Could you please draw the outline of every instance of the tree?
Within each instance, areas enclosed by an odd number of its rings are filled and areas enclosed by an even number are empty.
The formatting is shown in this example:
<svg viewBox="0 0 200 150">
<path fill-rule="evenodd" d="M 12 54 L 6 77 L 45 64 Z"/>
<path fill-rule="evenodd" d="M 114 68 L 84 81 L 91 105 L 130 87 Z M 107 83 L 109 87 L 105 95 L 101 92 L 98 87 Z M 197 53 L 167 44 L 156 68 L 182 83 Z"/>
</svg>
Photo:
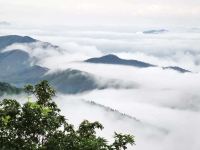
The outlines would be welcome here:
<svg viewBox="0 0 200 150">
<path fill-rule="evenodd" d="M 135 142 L 133 136 L 120 134 L 115 133 L 114 140 L 113 144 L 108 144 L 107 140 L 103 138 L 96 135 L 96 129 L 102 130 L 103 126 L 98 122 L 91 122 L 84 120 L 79 126 L 76 130 L 73 125 L 68 123 L 64 116 L 60 115 L 60 110 L 52 99 L 55 94 L 55 90 L 51 87 L 47 81 L 42 81 L 35 86 L 29 85 L 25 87 L 25 91 L 30 95 L 34 95 L 37 100 L 32 102 L 30 100 L 22 105 L 15 100 L 9 99 L 5 99 L 0 102 L 0 149 L 3 150 L 69 150 L 123 150 L 127 149 L 127 144 L 133 145 Z"/>
</svg>

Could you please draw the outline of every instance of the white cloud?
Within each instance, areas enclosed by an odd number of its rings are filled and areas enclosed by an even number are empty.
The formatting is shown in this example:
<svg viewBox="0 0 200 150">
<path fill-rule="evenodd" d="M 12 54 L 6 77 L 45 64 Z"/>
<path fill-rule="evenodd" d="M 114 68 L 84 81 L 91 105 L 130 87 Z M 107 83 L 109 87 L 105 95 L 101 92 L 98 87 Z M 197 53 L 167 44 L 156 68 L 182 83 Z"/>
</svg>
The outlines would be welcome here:
<svg viewBox="0 0 200 150">
<path fill-rule="evenodd" d="M 41 36 L 42 40 L 46 40 L 61 46 L 62 47 L 69 50 L 78 56 L 81 56 L 82 53 L 87 54 L 87 56 L 99 56 L 104 54 L 113 53 L 123 58 L 130 59 L 136 59 L 154 64 L 160 66 L 165 66 L 174 65 L 182 67 L 196 72 L 200 70 L 200 49 L 199 45 L 200 35 L 199 33 L 183 32 L 176 32 L 172 31 L 169 33 L 158 35 L 151 35 L 139 34 L 136 32 L 126 32 L 114 31 L 110 32 L 106 31 L 91 31 L 85 30 L 77 31 L 71 30 L 73 31 L 65 31 L 62 36 L 58 36 L 54 35 L 45 37 L 46 36 Z M 77 45 L 81 48 L 78 49 L 74 47 L 69 47 L 69 45 Z M 82 58 L 87 58 L 85 57 L 79 57 Z"/>
<path fill-rule="evenodd" d="M 178 0 L 174 1 L 170 0 L 119 0 L 78 0 L 42 0 L 38 1 L 28 0 L 30 1 L 22 0 L 1 0 L 0 3 L 1 8 L 0 11 L 0 15 L 2 19 L 20 22 L 36 24 L 39 22 L 45 24 L 81 24 L 85 24 L 89 25 L 93 24 L 97 25 L 101 24 L 137 24 L 138 26 L 142 25 L 144 26 L 147 22 L 150 25 L 179 25 L 184 23 L 184 25 L 199 25 L 200 4 L 198 0 Z"/>
<path fill-rule="evenodd" d="M 108 53 L 114 53 L 124 58 L 135 59 L 160 65 L 176 65 L 194 70 L 199 70 L 199 55 L 200 51 L 199 42 L 200 38 L 199 33 L 177 32 L 172 31 L 170 33 L 158 35 L 149 35 L 139 34 L 135 31 L 124 29 L 119 31 L 115 29 L 109 30 L 99 30 L 87 28 L 83 30 L 79 28 L 77 30 L 65 27 L 58 29 L 54 28 L 40 29 L 42 28 L 32 29 L 12 28 L 8 27 L 3 33 L 12 33 L 15 31 L 24 35 L 28 34 L 43 41 L 47 41 L 57 45 L 61 45 L 62 51 L 55 51 L 55 49 L 42 49 L 39 43 L 24 45 L 13 45 L 7 48 L 7 50 L 17 48 L 22 49 L 30 53 L 30 55 L 36 57 L 40 60 L 39 64 L 55 69 L 61 69 L 70 68 L 77 69 L 91 73 L 97 76 L 122 80 L 124 84 L 128 83 L 131 84 L 133 83 L 139 85 L 137 89 L 119 90 L 108 89 L 99 91 L 98 90 L 78 95 L 59 95 L 56 99 L 62 108 L 62 113 L 74 123 L 78 124 L 82 119 L 99 120 L 105 125 L 105 130 L 104 135 L 111 137 L 111 133 L 115 130 L 122 132 L 130 133 L 136 136 L 136 145 L 133 149 L 140 150 L 152 149 L 157 150 L 198 150 L 199 146 L 199 132 L 200 118 L 199 114 L 200 108 L 200 96 L 199 92 L 200 86 L 200 73 L 191 73 L 181 74 L 171 70 L 163 70 L 160 68 L 151 68 L 139 69 L 134 67 L 98 64 L 98 65 L 74 62 L 70 61 L 78 61 L 86 59 L 90 57 L 96 57 Z M 100 108 L 90 107 L 80 99 L 91 100 L 135 117 L 140 120 L 146 125 L 132 123 L 130 120 L 115 118 L 118 118 L 114 115 L 104 111 Z M 165 134 L 159 130 L 164 128 Z M 97 80 L 101 83 L 106 81 Z"/>
<path fill-rule="evenodd" d="M 143 31 L 131 27 L 126 29 L 122 27 L 115 28 L 107 27 L 93 27 L 95 28 L 85 27 L 80 28 L 78 27 L 73 27 L 67 26 L 57 27 L 39 28 L 41 27 L 33 28 L 29 26 L 25 28 L 11 26 L 4 29 L 6 30 L 1 32 L 3 35 L 16 33 L 22 35 L 28 35 L 33 37 L 42 41 L 47 41 L 53 44 L 58 45 L 64 49 L 62 54 L 57 53 L 56 55 L 51 49 L 48 53 L 51 57 L 41 59 L 43 64 L 52 68 L 56 61 L 64 68 L 66 63 L 72 61 L 80 61 L 86 59 L 90 57 L 98 57 L 105 54 L 113 53 L 123 58 L 130 59 L 136 59 L 154 64 L 160 66 L 179 66 L 186 69 L 196 72 L 200 71 L 200 49 L 199 45 L 200 35 L 197 31 L 192 29 L 194 28 L 186 29 L 182 28 L 178 30 L 174 29 L 170 29 L 170 33 L 158 34 L 143 34 L 136 31 Z M 44 52 L 42 49 L 40 53 Z M 42 54 L 37 56 L 43 56 Z M 35 51 L 40 51 L 39 49 Z"/>
<path fill-rule="evenodd" d="M 181 74 L 171 71 L 162 71 L 158 69 L 136 69 L 130 67 L 110 66 L 103 65 L 87 66 L 84 65 L 77 68 L 96 74 L 101 74 L 108 77 L 122 79 L 126 81 L 134 81 L 140 85 L 138 89 L 124 90 L 116 90 L 112 89 L 92 91 L 92 92 L 76 95 L 70 95 L 56 98 L 62 107 L 65 114 L 76 124 L 83 119 L 98 120 L 104 124 L 106 129 L 104 133 L 107 137 L 111 137 L 111 132 L 118 131 L 133 134 L 136 136 L 136 146 L 132 149 L 141 150 L 151 149 L 158 150 L 169 150 L 167 149 L 175 150 L 179 149 L 184 150 L 197 150 L 199 146 L 198 138 L 199 136 L 200 115 L 199 117 L 200 105 L 200 95 L 198 91 L 200 83 L 199 74 Z M 135 117 L 146 125 L 131 124 L 130 120 L 116 119 L 110 118 L 109 113 L 96 108 L 82 104 L 81 99 L 83 99 L 96 102 L 103 105 L 108 106 L 121 112 Z M 156 130 L 152 130 L 151 126 L 157 128 Z M 112 70 L 110 71 L 103 71 L 105 70 Z M 75 110 L 81 110 L 81 112 Z M 161 133 L 163 129 L 164 133 Z"/>
</svg>

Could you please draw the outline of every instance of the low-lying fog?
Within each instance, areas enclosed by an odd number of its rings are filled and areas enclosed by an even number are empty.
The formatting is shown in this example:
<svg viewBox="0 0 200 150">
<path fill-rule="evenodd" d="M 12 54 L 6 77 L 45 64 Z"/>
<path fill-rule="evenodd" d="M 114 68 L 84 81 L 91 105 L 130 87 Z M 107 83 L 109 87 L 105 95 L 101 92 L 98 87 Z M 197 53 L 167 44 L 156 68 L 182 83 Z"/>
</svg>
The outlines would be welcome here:
<svg viewBox="0 0 200 150">
<path fill-rule="evenodd" d="M 61 96 L 68 101 L 63 102 L 64 100 L 60 101 L 63 111 L 67 114 L 71 114 L 70 120 L 71 120 L 77 123 L 77 118 L 72 116 L 78 116 L 82 119 L 88 118 L 92 120 L 98 120 L 104 123 L 106 130 L 105 134 L 110 136 L 111 131 L 118 131 L 131 133 L 136 136 L 137 145 L 133 148 L 140 150 L 150 149 L 163 150 L 173 149 L 174 150 L 189 150 L 187 149 L 197 150 L 199 146 L 198 138 L 200 134 L 199 126 L 200 124 L 200 95 L 198 91 L 200 87 L 200 78 L 199 74 L 182 74 L 172 71 L 164 71 L 160 69 L 153 68 L 145 69 L 139 69 L 128 67 L 99 65 L 94 68 L 93 64 L 86 67 L 81 67 L 80 69 L 99 75 L 99 73 L 112 77 L 126 80 L 138 85 L 138 88 L 129 90 L 116 90 L 114 89 L 98 90 L 78 95 Z M 109 113 L 99 108 L 88 106 L 81 100 L 93 101 L 99 104 L 101 104 L 117 110 L 121 112 L 134 117 L 140 121 L 139 123 L 134 123 L 128 119 L 117 117 L 117 113 Z"/>
<path fill-rule="evenodd" d="M 103 76 L 121 79 L 125 81 L 129 81 L 129 84 L 135 84 L 137 85 L 135 89 L 117 89 L 119 90 L 114 89 L 96 90 L 80 94 L 70 95 L 65 95 L 57 93 L 57 97 L 54 99 L 60 106 L 63 114 L 70 120 L 68 121 L 78 125 L 84 118 L 93 121 L 98 120 L 106 127 L 100 134 L 110 139 L 112 136 L 114 131 L 133 134 L 136 138 L 136 145 L 132 149 L 139 150 L 153 149 L 156 150 L 196 150 L 199 148 L 200 144 L 198 140 L 200 135 L 200 131 L 199 127 L 200 123 L 200 94 L 198 90 L 200 89 L 200 78 L 199 74 L 187 73 L 183 74 L 173 71 L 167 70 L 163 70 L 159 68 L 140 69 L 132 67 L 115 66 L 109 65 L 103 65 L 75 64 L 72 68 L 80 69 L 97 75 L 101 74 Z M 92 101 L 96 103 L 89 103 Z"/>
<path fill-rule="evenodd" d="M 93 121 L 98 120 L 106 127 L 101 135 L 111 138 L 114 131 L 133 134 L 136 139 L 136 145 L 132 149 L 139 150 L 198 150 L 200 146 L 199 138 L 200 134 L 200 74 L 196 72 L 200 71 L 200 48 L 199 44 L 200 36 L 199 32 L 180 31 L 154 35 L 145 35 L 139 32 L 119 32 L 91 31 L 77 32 L 73 31 L 69 32 L 62 32 L 59 30 L 57 34 L 48 35 L 52 32 L 39 33 L 41 34 L 36 36 L 35 32 L 18 31 L 24 34 L 28 33 L 39 40 L 50 42 L 62 46 L 61 53 L 52 49 L 44 50 L 40 48 L 32 48 L 31 45 L 12 45 L 5 50 L 20 48 L 28 52 L 34 57 L 38 58 L 36 63 L 54 70 L 72 68 L 91 73 L 97 76 L 126 81 L 125 83 L 136 85 L 134 89 L 113 89 L 95 90 L 80 94 L 68 95 L 58 94 L 54 100 L 58 103 L 62 110 L 62 112 L 71 123 L 79 124 L 84 118 Z M 132 67 L 125 66 L 94 64 L 90 64 L 79 62 L 85 59 L 92 57 L 98 57 L 109 53 L 116 54 L 122 58 L 137 59 L 146 62 L 152 63 L 159 66 L 169 66 L 176 65 L 192 71 L 194 73 L 186 73 L 182 74 L 171 70 L 164 70 L 158 67 L 154 67 L 141 69 Z M 100 83 L 106 81 L 97 80 Z M 90 103 L 91 100 L 96 103 Z"/>
</svg>

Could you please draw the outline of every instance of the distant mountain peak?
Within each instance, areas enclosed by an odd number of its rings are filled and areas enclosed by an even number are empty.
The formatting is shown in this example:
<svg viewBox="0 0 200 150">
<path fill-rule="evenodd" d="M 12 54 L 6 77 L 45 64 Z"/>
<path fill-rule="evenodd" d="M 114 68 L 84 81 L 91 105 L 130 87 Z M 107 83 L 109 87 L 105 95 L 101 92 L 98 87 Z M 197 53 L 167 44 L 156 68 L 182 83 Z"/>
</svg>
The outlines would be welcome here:
<svg viewBox="0 0 200 150">
<path fill-rule="evenodd" d="M 104 58 L 115 58 L 119 59 L 119 57 L 113 54 L 109 54 L 101 57 Z"/>
<path fill-rule="evenodd" d="M 140 68 L 153 67 L 157 67 L 157 65 L 155 65 L 141 61 L 135 60 L 122 59 L 117 56 L 112 54 L 107 54 L 109 55 L 101 56 L 103 57 L 91 58 L 86 60 L 83 62 L 91 63 L 106 64 L 119 65 L 123 65 L 136 67 Z M 187 70 L 177 66 L 165 66 L 167 67 L 162 67 L 162 69 L 169 69 L 182 73 L 191 73 L 191 71 Z"/>
<path fill-rule="evenodd" d="M 101 57 L 88 59 L 89 60 L 85 60 L 85 62 L 92 63 L 99 63 L 106 64 L 121 65 L 131 66 L 143 68 L 146 67 L 153 67 L 154 65 L 140 61 L 136 60 L 130 60 L 122 59 L 117 56 L 112 54 L 109 54 Z"/>
<path fill-rule="evenodd" d="M 8 40 L 12 40 L 15 41 L 13 40 L 24 42 L 36 42 L 37 40 L 29 36 L 25 36 L 15 35 L 8 35 L 4 36 L 0 36 L 1 41 L 3 39 Z"/>
<path fill-rule="evenodd" d="M 152 30 L 148 30 L 142 32 L 145 34 L 157 34 L 169 32 L 168 30 L 164 29 L 154 29 Z"/>
<path fill-rule="evenodd" d="M 105 55 L 101 57 L 95 59 L 98 59 L 104 61 L 117 61 L 121 60 L 118 56 L 111 54 L 107 54 L 109 55 Z"/>
<path fill-rule="evenodd" d="M 165 67 L 161 67 L 164 69 L 169 69 L 177 71 L 181 73 L 191 73 L 191 71 L 187 70 L 177 66 L 169 66 Z"/>
<path fill-rule="evenodd" d="M 17 43 L 30 43 L 37 42 L 37 40 L 28 36 L 11 35 L 7 35 L 5 36 L 0 36 L 0 49 L 3 49 L 10 45 Z"/>
</svg>

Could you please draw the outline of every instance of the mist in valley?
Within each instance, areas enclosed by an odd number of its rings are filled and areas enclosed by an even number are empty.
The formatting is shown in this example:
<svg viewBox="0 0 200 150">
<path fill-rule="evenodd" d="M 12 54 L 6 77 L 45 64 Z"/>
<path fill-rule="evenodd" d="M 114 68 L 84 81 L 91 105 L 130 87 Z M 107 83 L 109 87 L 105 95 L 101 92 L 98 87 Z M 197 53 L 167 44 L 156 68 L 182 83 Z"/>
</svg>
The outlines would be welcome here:
<svg viewBox="0 0 200 150">
<path fill-rule="evenodd" d="M 200 95 L 198 90 L 200 89 L 199 60 L 199 50 L 198 41 L 200 37 L 199 33 L 194 33 L 186 31 L 182 32 L 172 32 L 155 35 L 146 35 L 138 32 L 130 33 L 95 31 L 90 31 L 76 32 L 65 32 L 63 36 L 55 35 L 48 35 L 44 33 L 40 37 L 31 32 L 32 36 L 40 40 L 39 42 L 26 44 L 16 44 L 10 45 L 2 50 L 2 52 L 12 51 L 14 49 L 19 49 L 28 53 L 30 57 L 29 60 L 32 65 L 38 65 L 49 68 L 47 75 L 68 69 L 74 69 L 89 73 L 95 77 L 94 80 L 99 85 L 108 85 L 104 89 L 96 89 L 74 94 L 63 94 L 58 91 L 57 95 L 54 99 L 61 108 L 62 112 L 69 121 L 77 125 L 84 119 L 92 121 L 98 120 L 103 124 L 105 128 L 102 133 L 98 133 L 111 139 L 114 131 L 119 132 L 133 134 L 136 139 L 136 144 L 133 149 L 140 150 L 153 149 L 158 150 L 177 149 L 186 150 L 197 150 L 200 146 L 198 141 L 200 120 Z M 89 58 L 102 56 L 107 54 L 114 54 L 125 59 L 135 59 L 156 65 L 156 67 L 140 68 L 129 66 L 106 64 L 95 64 L 82 62 Z M 190 70 L 192 73 L 182 73 L 169 69 L 163 70 L 163 66 L 179 66 Z M 11 97 L 19 100 L 24 103 L 28 96 L 21 95 Z M 60 47 L 44 47 L 40 41 L 45 41 Z M 10 97 L 8 94 L 3 97 Z M 118 86 L 108 86 L 113 84 Z"/>
<path fill-rule="evenodd" d="M 125 133 L 134 135 L 136 143 L 133 147 L 128 147 L 129 150 L 199 150 L 200 146 L 199 140 L 200 132 L 200 44 L 200 21 L 200 1 L 196 0 L 125 0 L 52 0 L 30 1 L 24 0 L 0 0 L 0 82 L 7 82 L 0 85 L 12 91 L 3 94 L 0 99 L 9 98 L 18 100 L 22 104 L 29 100 L 34 101 L 34 96 L 29 97 L 22 92 L 16 95 L 16 91 L 21 91 L 25 84 L 35 84 L 42 80 L 47 80 L 57 90 L 56 95 L 53 99 L 61 109 L 61 113 L 72 123 L 77 127 L 84 119 L 101 122 L 105 127 L 103 131 L 97 131 L 98 135 L 105 137 L 111 142 L 114 132 Z M 87 61 L 93 59 L 93 62 Z"/>
</svg>

